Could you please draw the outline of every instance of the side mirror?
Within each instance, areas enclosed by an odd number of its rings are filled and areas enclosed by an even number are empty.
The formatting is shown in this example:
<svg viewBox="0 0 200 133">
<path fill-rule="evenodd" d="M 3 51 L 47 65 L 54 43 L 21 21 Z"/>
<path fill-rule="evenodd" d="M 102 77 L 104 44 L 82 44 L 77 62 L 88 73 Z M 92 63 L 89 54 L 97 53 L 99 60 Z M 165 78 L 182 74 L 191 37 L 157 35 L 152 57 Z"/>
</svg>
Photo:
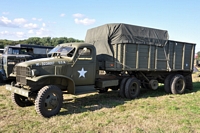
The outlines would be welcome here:
<svg viewBox="0 0 200 133">
<path fill-rule="evenodd" d="M 87 50 L 87 48 L 85 46 L 83 49 L 83 52 L 86 52 Z"/>
<path fill-rule="evenodd" d="M 81 50 L 79 50 L 79 56 L 81 55 L 85 55 L 83 54 L 86 53 L 88 49 L 85 47 Z"/>
</svg>

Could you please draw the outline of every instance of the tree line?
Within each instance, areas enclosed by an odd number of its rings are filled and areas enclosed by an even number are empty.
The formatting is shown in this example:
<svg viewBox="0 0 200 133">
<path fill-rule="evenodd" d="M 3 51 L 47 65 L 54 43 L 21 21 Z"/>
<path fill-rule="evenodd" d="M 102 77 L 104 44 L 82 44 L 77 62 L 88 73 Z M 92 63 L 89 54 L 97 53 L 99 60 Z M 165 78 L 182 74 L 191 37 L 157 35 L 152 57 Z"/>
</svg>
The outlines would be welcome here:
<svg viewBox="0 0 200 133">
<path fill-rule="evenodd" d="M 16 41 L 9 40 L 3 39 L 5 40 L 0 40 L 0 48 L 3 48 L 8 45 L 26 44 L 31 44 L 45 46 L 55 46 L 62 43 L 78 42 L 83 42 L 83 40 L 74 39 L 74 38 L 61 37 L 57 38 L 45 37 L 39 38 L 41 37 L 31 37 L 29 38 L 24 40 L 20 40 Z"/>
</svg>

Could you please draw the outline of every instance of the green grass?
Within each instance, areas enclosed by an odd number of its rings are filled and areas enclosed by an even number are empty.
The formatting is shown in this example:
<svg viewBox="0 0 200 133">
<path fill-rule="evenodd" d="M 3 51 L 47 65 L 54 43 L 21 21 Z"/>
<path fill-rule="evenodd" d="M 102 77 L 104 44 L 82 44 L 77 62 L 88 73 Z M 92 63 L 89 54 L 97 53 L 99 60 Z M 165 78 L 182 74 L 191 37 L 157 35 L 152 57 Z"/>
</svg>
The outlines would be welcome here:
<svg viewBox="0 0 200 133">
<path fill-rule="evenodd" d="M 165 93 L 162 85 L 160 85 L 158 90 L 141 91 L 140 96 L 136 99 L 132 100 L 128 100 L 124 98 L 119 98 L 117 91 L 111 91 L 103 94 L 93 93 L 85 95 L 80 95 L 76 96 L 64 94 L 64 102 L 61 111 L 58 115 L 48 119 L 40 117 L 36 112 L 34 106 L 22 108 L 18 107 L 11 102 L 10 92 L 6 90 L 4 85 L 0 85 L 0 132 L 49 132 L 71 132 L 80 133 L 84 132 L 88 133 L 105 132 L 114 132 L 127 133 L 134 132 L 138 133 L 145 132 L 153 132 L 157 133 L 168 132 L 178 132 L 182 133 L 195 132 L 200 132 L 200 88 L 200 77 L 194 73 L 193 78 L 194 91 L 186 91 L 186 93 L 182 95 L 170 95 Z"/>
</svg>

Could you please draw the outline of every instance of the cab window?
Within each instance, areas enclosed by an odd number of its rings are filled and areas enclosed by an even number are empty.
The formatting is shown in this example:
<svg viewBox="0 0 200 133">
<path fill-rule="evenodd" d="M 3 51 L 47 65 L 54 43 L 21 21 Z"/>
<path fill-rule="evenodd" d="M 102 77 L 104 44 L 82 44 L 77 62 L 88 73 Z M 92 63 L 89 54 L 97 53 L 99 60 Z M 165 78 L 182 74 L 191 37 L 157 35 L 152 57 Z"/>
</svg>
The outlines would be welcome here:
<svg viewBox="0 0 200 133">
<path fill-rule="evenodd" d="M 20 53 L 19 49 L 13 49 L 12 52 L 12 54 L 19 54 Z"/>
</svg>

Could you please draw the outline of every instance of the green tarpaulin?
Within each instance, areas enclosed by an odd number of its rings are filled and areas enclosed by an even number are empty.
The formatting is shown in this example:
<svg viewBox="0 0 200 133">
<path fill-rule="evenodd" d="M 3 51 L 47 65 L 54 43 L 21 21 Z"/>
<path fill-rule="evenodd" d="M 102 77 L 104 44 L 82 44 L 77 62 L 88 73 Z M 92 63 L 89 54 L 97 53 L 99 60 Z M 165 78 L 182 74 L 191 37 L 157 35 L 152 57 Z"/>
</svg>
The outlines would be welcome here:
<svg viewBox="0 0 200 133">
<path fill-rule="evenodd" d="M 113 49 L 112 44 L 134 44 L 132 43 L 151 45 L 164 46 L 167 42 L 169 37 L 168 35 L 168 31 L 138 26 L 120 23 L 115 23 L 111 24 L 107 24 L 97 27 L 88 30 L 85 38 L 85 42 L 93 44 L 96 47 L 97 51 L 97 55 L 102 55 L 101 60 L 108 60 L 106 59 L 108 56 L 113 57 L 114 52 Z"/>
</svg>

